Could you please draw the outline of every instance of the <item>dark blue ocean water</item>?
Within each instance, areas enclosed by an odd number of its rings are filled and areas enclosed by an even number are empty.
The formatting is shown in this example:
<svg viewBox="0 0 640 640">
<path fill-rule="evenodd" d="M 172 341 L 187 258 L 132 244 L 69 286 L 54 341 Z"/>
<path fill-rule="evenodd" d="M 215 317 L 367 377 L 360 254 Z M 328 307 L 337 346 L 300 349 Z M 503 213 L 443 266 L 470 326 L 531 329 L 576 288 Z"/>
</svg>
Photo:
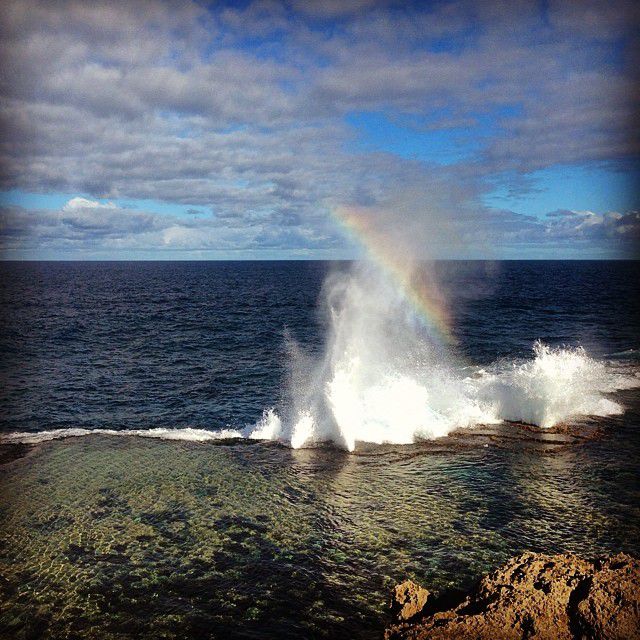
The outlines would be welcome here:
<svg viewBox="0 0 640 640">
<path fill-rule="evenodd" d="M 26 431 L 70 427 L 123 429 L 156 427 L 241 428 L 256 421 L 265 409 L 281 401 L 286 371 L 285 330 L 310 351 L 321 351 L 325 327 L 317 304 L 323 280 L 330 270 L 349 268 L 347 263 L 309 262 L 42 262 L 34 263 L 3 263 L 0 267 L 1 295 L 0 358 L 1 366 L 0 431 Z M 551 344 L 581 345 L 596 357 L 638 349 L 640 262 L 513 262 L 441 262 L 437 268 L 451 305 L 458 352 L 477 364 L 528 355 L 536 338 Z"/>
</svg>

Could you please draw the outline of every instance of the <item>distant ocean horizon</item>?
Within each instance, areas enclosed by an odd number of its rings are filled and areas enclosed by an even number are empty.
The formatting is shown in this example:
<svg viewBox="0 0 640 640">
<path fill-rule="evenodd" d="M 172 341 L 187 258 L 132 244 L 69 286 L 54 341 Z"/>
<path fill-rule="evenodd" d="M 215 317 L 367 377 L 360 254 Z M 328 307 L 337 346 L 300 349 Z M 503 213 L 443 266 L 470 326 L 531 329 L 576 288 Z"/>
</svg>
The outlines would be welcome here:
<svg viewBox="0 0 640 640">
<path fill-rule="evenodd" d="M 302 257 L 272 258 L 239 258 L 235 259 L 227 258 L 203 258 L 199 259 L 187 258 L 72 258 L 23 259 L 0 258 L 0 263 L 124 263 L 128 262 L 173 263 L 252 263 L 275 262 L 279 263 L 300 262 L 347 263 L 366 261 L 366 258 L 318 258 Z M 484 263 L 493 262 L 639 262 L 640 257 L 628 257 L 572 258 L 568 257 L 555 259 L 543 258 L 441 258 L 417 260 L 420 262 Z"/>
</svg>

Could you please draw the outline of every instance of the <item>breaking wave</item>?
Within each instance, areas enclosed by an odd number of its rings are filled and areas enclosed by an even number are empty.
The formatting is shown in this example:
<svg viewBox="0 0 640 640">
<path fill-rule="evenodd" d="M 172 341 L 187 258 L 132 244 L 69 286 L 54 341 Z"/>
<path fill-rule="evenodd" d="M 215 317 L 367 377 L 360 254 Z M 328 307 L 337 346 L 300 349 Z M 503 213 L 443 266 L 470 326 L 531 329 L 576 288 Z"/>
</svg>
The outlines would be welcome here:
<svg viewBox="0 0 640 640">
<path fill-rule="evenodd" d="M 443 332 L 434 332 L 432 319 L 423 317 L 443 301 L 435 292 L 433 299 L 418 305 L 391 279 L 373 265 L 359 265 L 347 273 L 332 274 L 325 283 L 323 299 L 329 327 L 322 356 L 309 355 L 289 337 L 289 399 L 281 407 L 268 409 L 257 423 L 244 428 L 216 430 L 185 428 L 160 428 L 127 430 L 67 428 L 33 433 L 13 433 L 0 436 L 0 443 L 30 443 L 95 434 L 201 442 L 237 438 L 278 441 L 296 449 L 329 442 L 352 452 L 357 442 L 405 444 L 445 436 L 454 430 L 505 421 L 527 422 L 545 428 L 585 415 L 604 416 L 622 413 L 623 407 L 606 394 L 640 384 L 640 379 L 630 366 L 616 366 L 590 357 L 582 347 L 553 347 L 536 341 L 531 359 L 501 360 L 484 369 L 460 362 Z"/>
<path fill-rule="evenodd" d="M 441 370 L 413 378 L 392 371 L 373 384 L 367 383 L 357 361 L 345 364 L 326 385 L 322 415 L 307 407 L 288 425 L 273 408 L 267 411 L 250 434 L 252 438 L 279 440 L 297 448 L 328 441 L 353 451 L 356 442 L 406 444 L 447 435 L 453 430 L 483 424 L 495 424 L 505 421 L 522 422 L 548 428 L 581 416 L 608 416 L 622 413 L 624 408 L 604 394 L 640 385 L 638 376 L 619 372 L 606 364 L 589 357 L 582 348 L 553 347 L 537 342 L 534 346 L 534 357 L 527 361 L 497 363 L 488 369 L 467 367 L 457 373 Z"/>
<path fill-rule="evenodd" d="M 35 444 L 53 440 L 91 435 L 132 436 L 168 440 L 180 440 L 198 442 L 226 439 L 241 438 L 245 436 L 242 432 L 229 429 L 214 431 L 202 429 L 184 428 L 161 428 L 126 430 L 100 429 L 70 428 L 63 428 L 59 429 L 36 432 L 14 432 L 0 435 L 0 443 L 9 444 Z"/>
<path fill-rule="evenodd" d="M 298 449 L 328 442 L 352 451 L 358 442 L 405 444 L 444 436 L 457 429 L 509 421 L 523 422 L 547 428 L 583 415 L 605 416 L 623 413 L 623 406 L 604 395 L 622 389 L 640 386 L 640 377 L 589 357 L 583 348 L 552 347 L 536 341 L 533 348 L 533 359 L 517 361 L 500 361 L 487 368 L 463 366 L 457 371 L 445 368 L 425 370 L 413 377 L 391 370 L 376 380 L 371 380 L 360 358 L 354 358 L 341 364 L 326 383 L 321 396 L 285 419 L 273 408 L 266 410 L 257 424 L 241 429 L 152 428 L 127 430 L 67 428 L 34 432 L 15 432 L 0 435 L 0 444 L 35 444 L 52 440 L 85 436 L 92 434 L 200 442 L 233 439 L 273 440 Z"/>
<path fill-rule="evenodd" d="M 455 429 L 506 421 L 519 421 L 547 428 L 580 415 L 604 416 L 621 413 L 624 408 L 603 394 L 640 383 L 637 376 L 621 375 L 606 364 L 589 357 L 583 348 L 552 347 L 537 341 L 533 347 L 533 358 L 519 361 L 500 361 L 486 369 L 461 365 L 454 355 L 451 345 L 432 329 L 431 319 L 420 316 L 404 291 L 374 265 L 364 263 L 345 274 L 335 274 L 327 280 L 324 293 L 329 329 L 323 355 L 318 359 L 309 356 L 290 339 L 290 402 L 281 415 L 272 409 L 267 410 L 249 437 L 280 440 L 296 448 L 327 441 L 352 451 L 358 442 L 408 444 L 417 440 L 443 437 Z M 429 304 L 420 305 L 420 313 L 433 308 L 442 299 L 435 294 Z"/>
</svg>

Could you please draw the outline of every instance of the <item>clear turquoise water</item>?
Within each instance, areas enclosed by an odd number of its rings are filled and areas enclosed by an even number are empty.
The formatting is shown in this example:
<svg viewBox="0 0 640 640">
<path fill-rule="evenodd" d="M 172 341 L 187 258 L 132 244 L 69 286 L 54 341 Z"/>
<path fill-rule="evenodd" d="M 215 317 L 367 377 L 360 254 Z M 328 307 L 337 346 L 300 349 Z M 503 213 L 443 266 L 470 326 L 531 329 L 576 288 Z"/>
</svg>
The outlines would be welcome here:
<svg viewBox="0 0 640 640">
<path fill-rule="evenodd" d="M 573 551 L 587 556 L 610 551 L 640 552 L 640 515 L 638 414 L 630 410 L 624 418 L 608 420 L 603 439 L 579 443 L 510 426 L 424 445 L 373 448 L 354 455 L 330 449 L 293 450 L 270 443 L 190 443 L 96 435 L 40 444 L 28 455 L 2 467 L 0 549 L 1 621 L 4 637 L 99 638 L 378 638 L 385 619 L 388 592 L 393 584 L 409 576 L 435 590 L 468 587 L 477 577 L 514 554 L 526 550 Z"/>
</svg>

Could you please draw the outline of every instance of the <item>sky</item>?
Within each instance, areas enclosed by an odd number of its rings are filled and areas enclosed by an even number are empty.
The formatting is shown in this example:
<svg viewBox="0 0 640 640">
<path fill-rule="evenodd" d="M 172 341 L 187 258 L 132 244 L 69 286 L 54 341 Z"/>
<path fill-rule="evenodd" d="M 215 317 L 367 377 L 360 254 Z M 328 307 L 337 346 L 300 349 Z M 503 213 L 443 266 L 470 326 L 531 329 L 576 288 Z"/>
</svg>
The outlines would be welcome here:
<svg viewBox="0 0 640 640">
<path fill-rule="evenodd" d="M 262 0 L 240 2 L 3 0 L 0 7 L 0 252 L 2 259 L 338 259 L 359 257 L 367 244 L 342 225 L 335 211 L 353 206 L 403 249 L 404 242 L 418 258 L 587 259 L 637 257 L 640 238 L 640 148 L 638 131 L 640 3 L 628 1 L 550 0 L 395 2 L 380 0 Z"/>
</svg>

